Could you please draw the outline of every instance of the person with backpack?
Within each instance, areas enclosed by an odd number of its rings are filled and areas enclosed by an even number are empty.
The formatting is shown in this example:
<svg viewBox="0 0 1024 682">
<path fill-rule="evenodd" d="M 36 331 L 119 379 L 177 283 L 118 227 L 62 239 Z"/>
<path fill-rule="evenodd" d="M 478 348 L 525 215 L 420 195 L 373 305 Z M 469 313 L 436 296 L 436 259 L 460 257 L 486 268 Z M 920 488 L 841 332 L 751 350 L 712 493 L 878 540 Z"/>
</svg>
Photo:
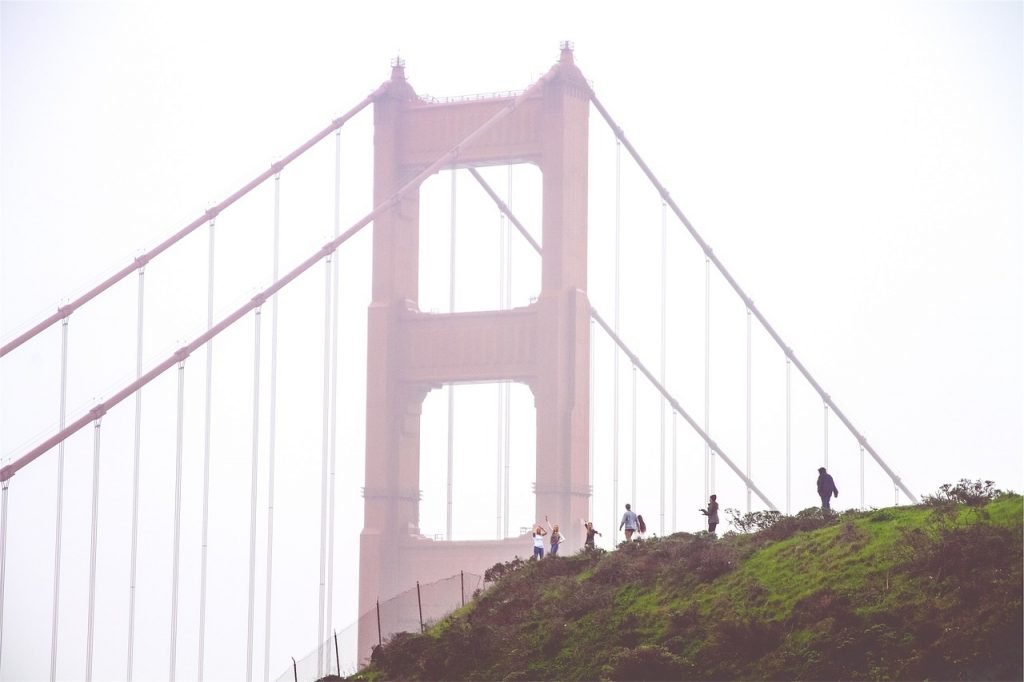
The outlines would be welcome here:
<svg viewBox="0 0 1024 682">
<path fill-rule="evenodd" d="M 828 474 L 825 467 L 818 468 L 819 475 L 817 481 L 817 491 L 822 503 L 821 507 L 823 511 L 831 511 L 830 506 L 830 501 L 833 496 L 838 498 L 838 490 L 832 476 Z"/>
<path fill-rule="evenodd" d="M 626 538 L 626 541 L 630 541 L 633 535 L 638 529 L 637 515 L 631 510 L 631 506 L 628 502 L 625 506 L 625 510 L 620 525 L 620 530 L 624 530 Z"/>
<path fill-rule="evenodd" d="M 717 502 L 717 495 L 712 494 L 709 499 L 708 508 L 699 510 L 702 514 L 706 516 L 708 521 L 708 533 L 711 535 L 715 535 L 716 528 L 719 523 L 719 518 L 718 513 L 719 505 Z"/>
</svg>

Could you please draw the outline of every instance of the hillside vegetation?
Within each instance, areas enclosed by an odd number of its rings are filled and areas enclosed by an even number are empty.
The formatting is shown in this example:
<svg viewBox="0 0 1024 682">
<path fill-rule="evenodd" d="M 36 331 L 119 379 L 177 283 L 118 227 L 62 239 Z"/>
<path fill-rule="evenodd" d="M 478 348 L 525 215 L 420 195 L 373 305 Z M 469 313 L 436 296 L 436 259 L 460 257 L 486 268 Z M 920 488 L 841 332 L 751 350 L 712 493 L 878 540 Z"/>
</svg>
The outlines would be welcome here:
<svg viewBox="0 0 1024 682">
<path fill-rule="evenodd" d="M 498 564 L 488 572 L 495 585 L 423 634 L 400 633 L 374 652 L 372 663 L 353 680 L 685 680 L 1022 679 L 1022 497 L 993 490 L 990 482 L 966 482 L 944 487 L 922 505 L 825 515 L 812 508 L 793 516 L 765 513 L 734 515 L 734 525 L 744 531 L 716 539 L 705 534 L 678 534 L 565 557 Z"/>
</svg>

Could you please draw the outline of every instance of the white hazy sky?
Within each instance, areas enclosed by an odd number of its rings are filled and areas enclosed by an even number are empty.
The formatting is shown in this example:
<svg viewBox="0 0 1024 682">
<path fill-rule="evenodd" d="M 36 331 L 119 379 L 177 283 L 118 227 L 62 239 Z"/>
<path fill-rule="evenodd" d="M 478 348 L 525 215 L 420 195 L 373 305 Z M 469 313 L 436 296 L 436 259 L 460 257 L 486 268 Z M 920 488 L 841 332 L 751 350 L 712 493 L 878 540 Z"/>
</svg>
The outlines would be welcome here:
<svg viewBox="0 0 1024 682">
<path fill-rule="evenodd" d="M 1024 489 L 1024 318 L 1022 219 L 1022 4 L 1018 2 L 642 3 L 642 9 L 617 3 L 107 3 L 1 2 L 0 7 L 0 341 L 7 341 L 222 200 L 375 89 L 399 54 L 418 93 L 441 96 L 524 89 L 556 61 L 560 40 L 574 40 L 576 60 L 598 95 L 687 216 L 831 396 L 918 496 L 963 477 L 993 479 L 1001 488 Z M 271 677 L 316 642 L 321 454 L 323 271 L 319 266 L 282 296 Z M 206 678 L 229 679 L 245 674 L 253 337 L 252 315 L 215 343 L 211 537 Z M 18 474 L 10 486 L 1 679 L 40 679 L 49 676 L 57 457 L 52 451 Z M 136 678 L 168 676 L 176 379 L 172 371 L 147 389 L 144 412 Z M 355 619 L 362 446 L 368 235 L 343 246 L 341 367 L 335 627 Z M 129 399 L 103 419 L 95 677 L 125 677 L 134 402 Z M 641 380 L 633 428 L 630 371 L 624 361 L 621 373 L 618 506 L 632 498 L 658 532 L 699 529 L 704 490 L 703 449 L 680 422 L 676 485 L 660 505 L 660 408 Z M 137 278 L 133 276 L 71 319 L 67 415 L 74 418 L 134 377 Z M 622 336 L 658 372 L 661 210 L 658 198 L 624 157 L 622 183 Z M 84 677 L 93 434 L 83 432 L 67 443 L 58 678 Z M 669 217 L 667 386 L 699 422 L 704 414 L 704 264 L 676 219 Z M 0 360 L 0 458 L 14 459 L 57 426 L 59 397 L 59 328 L 54 328 Z M 205 227 L 146 270 L 145 363 L 161 360 L 206 325 L 207 231 Z M 187 363 L 178 673 L 186 679 L 196 674 L 205 352 Z M 217 220 L 215 306 L 218 319 L 270 283 L 272 193 L 267 186 Z M 712 277 L 711 432 L 741 467 L 746 465 L 744 307 Z M 305 258 L 333 234 L 334 145 L 329 139 L 282 175 L 282 271 Z M 777 506 L 785 508 L 784 360 L 757 330 L 753 340 L 752 476 Z M 458 176 L 457 310 L 495 307 L 499 219 L 466 176 Z M 591 111 L 591 301 L 612 319 L 615 143 L 596 111 Z M 495 429 L 457 431 L 456 539 L 495 536 Z M 448 309 L 449 177 L 445 173 L 425 185 L 421 309 Z M 816 504 L 813 481 L 824 450 L 822 407 L 794 374 L 792 510 Z M 595 521 L 612 540 L 611 347 L 595 340 Z M 443 393 L 435 390 L 424 405 L 423 533 L 445 533 L 445 408 Z M 368 111 L 343 129 L 342 230 L 369 210 L 371 125 Z M 530 402 L 527 390 L 514 386 L 511 533 L 533 521 Z M 834 417 L 828 424 L 829 461 L 846 507 L 859 505 L 859 450 Z M 265 445 L 260 459 L 255 676 L 262 677 L 267 484 Z M 538 237 L 534 172 L 515 169 L 512 206 Z M 536 268 L 525 249 L 515 252 L 513 304 L 524 305 L 537 290 Z M 865 466 L 865 505 L 893 504 L 893 487 L 870 461 Z M 714 487 L 725 507 L 745 507 L 745 491 L 720 462 Z M 457 406 L 494 401 L 494 387 L 459 387 Z M 268 314 L 262 333 L 261 383 L 268 386 Z M 504 168 L 487 173 L 503 194 L 510 187 Z M 267 442 L 267 398 L 264 391 L 260 433 Z"/>
</svg>

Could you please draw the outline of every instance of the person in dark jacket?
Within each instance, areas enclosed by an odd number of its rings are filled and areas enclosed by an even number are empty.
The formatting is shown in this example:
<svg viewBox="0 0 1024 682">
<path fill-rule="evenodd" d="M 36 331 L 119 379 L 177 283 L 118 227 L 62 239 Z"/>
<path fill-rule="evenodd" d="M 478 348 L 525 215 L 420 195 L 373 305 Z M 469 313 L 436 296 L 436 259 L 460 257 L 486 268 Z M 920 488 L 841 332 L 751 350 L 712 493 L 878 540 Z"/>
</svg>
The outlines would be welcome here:
<svg viewBox="0 0 1024 682">
<path fill-rule="evenodd" d="M 832 476 L 828 474 L 825 467 L 818 468 L 819 475 L 817 481 L 817 489 L 821 502 L 822 511 L 830 511 L 830 501 L 833 496 L 838 498 L 838 490 Z"/>
<path fill-rule="evenodd" d="M 584 521 L 584 525 L 586 533 L 586 538 L 584 547 L 588 550 L 592 550 L 595 549 L 595 535 L 603 535 L 594 528 L 592 522 L 588 521 Z"/>
<path fill-rule="evenodd" d="M 718 523 L 719 525 L 719 515 L 718 517 L 719 504 L 717 501 L 717 495 L 711 495 L 706 509 L 698 510 L 708 518 L 708 533 L 714 536 Z"/>
</svg>

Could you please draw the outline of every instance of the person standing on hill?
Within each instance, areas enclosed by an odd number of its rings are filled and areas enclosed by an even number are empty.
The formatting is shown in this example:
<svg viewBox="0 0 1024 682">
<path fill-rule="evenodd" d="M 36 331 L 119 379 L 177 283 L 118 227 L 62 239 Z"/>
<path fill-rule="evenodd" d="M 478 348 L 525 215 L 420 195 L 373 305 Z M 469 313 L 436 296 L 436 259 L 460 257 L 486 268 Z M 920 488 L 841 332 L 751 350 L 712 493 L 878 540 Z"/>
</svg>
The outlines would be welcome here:
<svg viewBox="0 0 1024 682">
<path fill-rule="evenodd" d="M 557 556 L 560 544 L 564 538 L 560 533 L 558 524 L 554 524 L 553 528 L 549 523 L 548 526 L 550 530 L 550 556 Z M 547 515 L 545 518 L 546 524 L 548 521 Z"/>
<path fill-rule="evenodd" d="M 625 510 L 620 525 L 620 530 L 624 530 L 626 538 L 626 541 L 630 541 L 633 535 L 638 528 L 637 519 L 637 515 L 631 510 L 631 506 L 628 502 L 625 506 Z"/>
<path fill-rule="evenodd" d="M 586 532 L 586 538 L 584 548 L 590 550 L 595 549 L 595 535 L 603 535 L 594 529 L 592 522 L 585 520 L 584 525 Z"/>
<path fill-rule="evenodd" d="M 833 496 L 838 498 L 838 490 L 832 476 L 828 474 L 825 467 L 818 468 L 819 475 L 817 481 L 817 489 L 821 502 L 821 507 L 823 511 L 830 511 L 830 501 Z"/>
<path fill-rule="evenodd" d="M 699 510 L 699 511 L 707 517 L 708 523 L 708 533 L 714 536 L 719 520 L 718 512 L 719 506 L 717 502 L 717 495 L 712 494 L 709 499 L 708 508 Z"/>
<path fill-rule="evenodd" d="M 533 559 L 542 559 L 544 555 L 544 541 L 543 536 L 547 534 L 547 532 L 543 527 L 538 524 L 533 528 L 533 544 L 534 548 Z"/>
</svg>

